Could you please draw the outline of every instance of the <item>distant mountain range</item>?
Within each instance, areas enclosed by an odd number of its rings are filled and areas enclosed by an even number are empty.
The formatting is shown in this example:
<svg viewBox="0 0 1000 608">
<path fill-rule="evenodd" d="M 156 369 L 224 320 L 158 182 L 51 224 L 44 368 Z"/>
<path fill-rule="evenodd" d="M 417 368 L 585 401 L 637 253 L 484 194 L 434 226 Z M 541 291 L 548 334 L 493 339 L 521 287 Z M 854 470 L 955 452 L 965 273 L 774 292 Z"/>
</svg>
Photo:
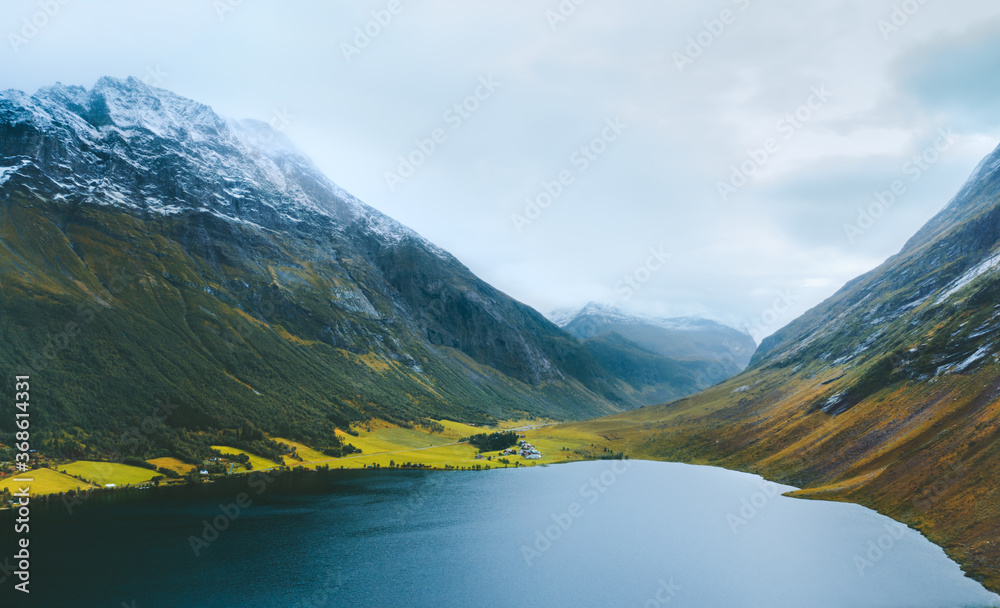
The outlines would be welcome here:
<svg viewBox="0 0 1000 608">
<path fill-rule="evenodd" d="M 973 575 L 1000 591 L 1000 363 L 1000 148 L 987 157 L 952 201 L 905 245 L 902 251 L 872 271 L 852 281 L 827 300 L 762 342 L 747 371 L 716 387 L 673 405 L 628 412 L 600 422 L 602 432 L 618 431 L 629 436 L 627 449 L 634 455 L 705 462 L 749 470 L 807 488 L 803 496 L 858 501 L 921 528 L 934 541 L 944 545 Z"/>
<path fill-rule="evenodd" d="M 629 409 L 648 402 L 647 385 L 608 361 L 642 356 L 651 371 L 673 364 L 654 352 L 635 353 L 633 344 L 584 345 L 536 312 L 483 282 L 447 252 L 361 202 L 330 181 L 284 137 L 262 122 L 226 120 L 204 105 L 130 79 L 101 78 L 92 89 L 57 84 L 30 95 L 17 91 L 0 92 L 0 364 L 9 373 L 30 374 L 45 405 L 36 410 L 39 447 L 76 456 L 122 450 L 122 434 L 140 427 L 142 437 L 126 446 L 136 456 L 190 444 L 210 430 L 239 428 L 297 439 L 319 446 L 335 442 L 332 429 L 375 417 L 407 425 L 432 417 L 485 423 L 499 418 L 540 417 L 579 419 Z M 166 398 L 175 405 L 161 421 L 157 404 Z"/>
<path fill-rule="evenodd" d="M 645 404 L 662 403 L 690 395 L 733 376 L 746 368 L 757 345 L 749 334 L 712 320 L 697 317 L 657 318 L 637 315 L 604 305 L 592 303 L 579 310 L 554 312 L 548 316 L 567 332 L 579 339 L 601 365 L 628 380 L 630 385 L 639 390 L 639 399 Z"/>
</svg>

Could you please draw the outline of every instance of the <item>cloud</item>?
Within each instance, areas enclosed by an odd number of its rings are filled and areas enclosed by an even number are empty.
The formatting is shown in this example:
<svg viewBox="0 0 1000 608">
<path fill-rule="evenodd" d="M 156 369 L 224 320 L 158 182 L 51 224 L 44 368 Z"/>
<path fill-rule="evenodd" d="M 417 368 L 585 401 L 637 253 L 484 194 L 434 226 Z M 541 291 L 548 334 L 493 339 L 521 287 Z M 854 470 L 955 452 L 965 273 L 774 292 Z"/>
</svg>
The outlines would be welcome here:
<svg viewBox="0 0 1000 608">
<path fill-rule="evenodd" d="M 965 132 L 1000 132 L 1000 79 L 995 75 L 1000 74 L 1000 21 L 993 22 L 960 34 L 939 36 L 929 43 L 916 48 L 899 59 L 893 68 L 902 94 L 911 97 L 925 111 L 931 114 L 946 115 L 955 128 Z"/>
<path fill-rule="evenodd" d="M 220 17 L 207 0 L 135 3 L 120 0 L 74 0 L 23 48 L 0 45 L 4 86 L 31 91 L 56 81 L 89 86 L 100 76 L 164 74 L 159 85 L 208 104 L 225 116 L 266 120 L 278 109 L 294 116 L 285 133 L 340 185 L 454 253 L 477 274 L 518 299 L 545 311 L 601 298 L 648 257 L 649 248 L 665 247 L 676 256 L 624 304 L 641 311 L 670 314 L 695 311 L 740 323 L 758 317 L 780 290 L 798 290 L 797 302 L 782 324 L 818 302 L 848 280 L 896 252 L 916 229 L 945 204 L 997 138 L 997 8 L 993 1 L 929 2 L 887 41 L 876 24 L 890 14 L 892 3 L 863 0 L 772 0 L 587 2 L 553 28 L 545 11 L 559 9 L 556 1 L 402 0 L 403 10 L 382 25 L 370 26 L 388 0 L 302 4 L 238 2 Z M 844 237 L 843 228 L 874 193 L 899 178 L 904 163 L 949 125 L 959 133 L 959 142 L 894 209 L 853 244 Z M 384 177 L 419 140 L 446 123 L 445 112 L 473 92 L 480 78 L 491 74 L 502 84 L 408 181 L 391 190 Z M 716 186 L 770 138 L 780 138 L 780 148 L 729 202 L 721 200 Z M 573 183 L 525 230 L 518 232 L 510 219 L 565 170 L 574 171 Z M 617 117 L 629 127 L 581 172 L 571 159 Z M 777 123 L 808 103 L 814 87 L 826 87 L 835 94 L 786 139 Z M 14 32 L 39 9 L 35 0 L 8 0 L 0 17 L 0 33 Z M 344 46 L 357 41 L 363 52 L 345 55 Z M 694 56 L 678 69 L 677 54 Z"/>
</svg>

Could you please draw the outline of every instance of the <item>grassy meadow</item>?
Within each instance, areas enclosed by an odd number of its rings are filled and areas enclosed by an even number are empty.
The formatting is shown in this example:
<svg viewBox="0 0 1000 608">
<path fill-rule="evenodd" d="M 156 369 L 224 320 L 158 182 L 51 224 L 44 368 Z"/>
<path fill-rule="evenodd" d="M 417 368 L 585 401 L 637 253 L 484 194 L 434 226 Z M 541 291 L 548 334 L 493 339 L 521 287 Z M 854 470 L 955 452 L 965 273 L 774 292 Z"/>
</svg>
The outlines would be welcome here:
<svg viewBox="0 0 1000 608">
<path fill-rule="evenodd" d="M 211 445 L 213 449 L 230 456 L 246 454 L 254 470 L 267 470 L 282 466 L 312 468 L 323 467 L 351 469 L 413 465 L 434 469 L 470 469 L 544 465 L 599 457 L 606 443 L 600 432 L 544 421 L 517 420 L 503 421 L 493 427 L 475 426 L 447 420 L 435 421 L 431 427 L 404 428 L 381 420 L 371 420 L 347 433 L 336 431 L 341 440 L 358 448 L 362 452 L 338 458 L 332 457 L 307 444 L 276 436 L 268 438 L 295 449 L 296 459 L 287 453 L 279 463 L 248 451 L 225 445 Z M 89 461 L 74 461 L 36 470 L 22 476 L 35 478 L 30 491 L 35 495 L 52 494 L 72 490 L 98 488 L 112 483 L 119 487 L 144 484 L 162 473 L 149 469 L 116 463 Z M 461 440 L 476 434 L 493 432 L 500 430 L 515 430 L 543 453 L 540 460 L 526 460 L 517 455 L 504 457 L 510 464 L 499 463 L 499 452 L 483 453 L 484 459 L 477 459 L 478 449 Z M 174 457 L 162 457 L 146 461 L 157 467 L 172 470 L 182 476 L 202 467 L 202 463 L 188 463 Z M 0 481 L 0 488 L 16 489 L 13 477 Z M 233 462 L 232 474 L 248 473 L 250 469 Z"/>
<path fill-rule="evenodd" d="M 30 495 L 38 495 L 53 494 L 81 489 L 88 489 L 97 487 L 80 480 L 51 469 L 42 468 L 16 474 L 0 480 L 0 490 L 7 489 L 12 493 L 19 492 L 18 488 L 27 484 L 15 482 L 14 479 L 29 478 L 35 480 L 29 484 Z"/>
<path fill-rule="evenodd" d="M 179 459 L 171 457 L 165 457 L 152 459 L 146 461 L 157 467 L 174 471 L 180 475 L 184 475 L 196 468 L 197 465 L 185 463 Z"/>
<path fill-rule="evenodd" d="M 60 471 L 83 478 L 99 486 L 104 486 L 108 484 L 114 484 L 118 486 L 144 484 L 160 474 L 153 470 L 116 463 L 89 461 L 76 461 L 65 465 L 60 465 L 54 468 Z"/>
<path fill-rule="evenodd" d="M 213 445 L 212 448 L 225 455 L 235 455 L 244 454 L 248 456 L 253 470 L 264 470 L 282 466 L 281 464 L 251 453 L 244 450 L 232 447 L 219 445 Z M 233 470 L 235 472 L 241 472 L 251 470 L 241 465 L 236 465 Z"/>
</svg>

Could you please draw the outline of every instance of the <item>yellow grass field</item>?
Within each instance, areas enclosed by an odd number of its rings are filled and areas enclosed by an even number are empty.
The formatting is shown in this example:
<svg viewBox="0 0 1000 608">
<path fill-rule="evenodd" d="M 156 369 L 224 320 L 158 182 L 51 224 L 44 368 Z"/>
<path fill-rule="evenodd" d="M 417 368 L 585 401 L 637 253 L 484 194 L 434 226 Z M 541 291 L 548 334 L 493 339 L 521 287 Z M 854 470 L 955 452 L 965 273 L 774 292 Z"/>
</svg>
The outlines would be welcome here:
<svg viewBox="0 0 1000 608">
<path fill-rule="evenodd" d="M 283 456 L 285 466 L 296 466 L 329 460 L 332 458 L 320 452 L 301 443 L 287 439 L 278 437 L 272 437 L 273 440 L 290 446 L 296 448 L 298 456 L 303 459 L 301 462 L 287 456 Z"/>
<path fill-rule="evenodd" d="M 590 449 L 591 444 L 600 440 L 599 436 L 581 433 L 575 430 L 560 431 L 558 426 L 548 426 L 542 421 L 519 420 L 502 422 L 495 427 L 472 426 L 450 421 L 438 421 L 445 429 L 443 433 L 431 433 L 423 427 L 403 428 L 381 421 L 372 421 L 356 431 L 357 437 L 338 431 L 338 436 L 342 442 L 361 449 L 362 453 L 335 459 L 326 458 L 305 463 L 296 463 L 292 466 L 311 466 L 317 462 L 335 468 L 359 468 L 375 465 L 387 467 L 394 462 L 397 466 L 407 463 L 426 465 L 435 468 L 469 468 L 477 466 L 502 469 L 505 465 L 497 460 L 498 452 L 485 453 L 493 461 L 476 459 L 477 449 L 465 443 L 457 443 L 461 439 L 475 434 L 515 429 L 543 453 L 542 459 L 533 461 L 523 459 L 519 456 L 506 456 L 510 466 L 534 466 L 582 459 L 574 450 Z"/>
<path fill-rule="evenodd" d="M 457 422 L 445 420 L 438 421 L 445 429 L 443 435 L 456 438 L 465 437 L 480 433 L 485 432 L 484 427 L 477 427 Z"/>
<path fill-rule="evenodd" d="M 559 425 L 551 425 L 532 430 L 523 431 L 526 440 L 539 450 L 543 455 L 542 463 L 563 462 L 583 459 L 583 456 L 575 451 L 580 451 L 590 453 L 599 453 L 606 443 L 605 439 L 599 435 L 582 431 L 576 428 Z"/>
<path fill-rule="evenodd" d="M 214 445 L 210 447 L 223 454 L 230 455 L 245 454 L 250 458 L 250 462 L 254 470 L 264 470 L 282 466 L 282 465 L 246 451 L 228 446 Z M 247 469 L 241 466 L 234 467 L 234 472 L 246 471 Z"/>
<path fill-rule="evenodd" d="M 156 466 L 159 468 L 163 468 L 174 471 L 181 475 L 184 475 L 197 466 L 185 463 L 177 458 L 165 457 L 148 460 L 147 462 Z"/>
<path fill-rule="evenodd" d="M 285 466 L 313 468 L 317 466 L 329 466 L 333 468 L 360 468 L 376 465 L 387 468 L 394 462 L 397 466 L 409 463 L 423 465 L 434 468 L 472 468 L 476 466 L 502 469 L 505 465 L 497 461 L 498 452 L 483 454 L 492 457 L 493 461 L 476 459 L 477 449 L 458 440 L 476 434 L 494 432 L 498 430 L 515 429 L 543 453 L 543 459 L 532 461 L 523 459 L 518 456 L 508 456 L 509 466 L 534 466 L 581 459 L 580 450 L 592 451 L 591 444 L 600 441 L 600 437 L 551 425 L 543 421 L 532 420 L 505 421 L 492 428 L 441 420 L 443 432 L 433 433 L 424 427 L 404 428 L 379 420 L 371 420 L 355 430 L 357 437 L 337 430 L 337 437 L 345 444 L 350 444 L 362 450 L 361 454 L 350 455 L 342 458 L 332 458 L 302 443 L 279 437 L 271 439 L 296 448 L 302 462 L 284 456 Z"/>
<path fill-rule="evenodd" d="M 12 493 L 19 492 L 18 488 L 26 484 L 14 482 L 14 478 L 30 478 L 35 480 L 29 484 L 29 491 L 31 495 L 38 495 L 53 494 L 73 490 L 94 488 L 95 486 L 47 468 L 43 468 L 23 473 L 19 473 L 0 480 L 0 489 L 9 489 Z"/>
<path fill-rule="evenodd" d="M 526 460 L 517 455 L 504 457 L 509 461 L 509 467 L 544 465 L 584 459 L 588 454 L 597 454 L 606 441 L 600 432 L 575 426 L 555 425 L 540 421 L 505 421 L 492 428 L 440 420 L 444 432 L 434 433 L 423 427 L 405 428 L 374 419 L 356 430 L 358 437 L 338 431 L 338 438 L 361 449 L 362 453 L 340 458 L 332 458 L 308 445 L 280 437 L 271 437 L 276 441 L 295 448 L 302 462 L 285 456 L 280 464 L 249 452 L 228 446 L 216 445 L 211 447 L 227 455 L 247 454 L 254 470 L 264 470 L 282 466 L 314 468 L 321 466 L 356 469 L 376 465 L 385 468 L 394 463 L 398 466 L 408 463 L 439 469 L 450 468 L 503 468 L 497 452 L 485 453 L 494 460 L 476 459 L 477 449 L 458 440 L 475 434 L 514 429 L 544 454 L 540 460 Z M 152 470 L 113 463 L 78 461 L 56 468 L 92 481 L 98 488 L 110 483 L 120 486 L 142 484 L 159 474 Z M 53 470 L 41 469 L 36 472 L 32 493 L 46 494 L 93 486 Z M 173 470 L 182 475 L 197 467 L 174 458 L 158 458 L 147 461 L 156 466 Z M 239 466 L 233 468 L 232 473 L 245 473 L 249 469 Z M 14 485 L 9 481 L 0 483 L 0 487 Z"/>
<path fill-rule="evenodd" d="M 59 470 L 79 476 L 101 486 L 108 484 L 113 484 L 120 486 L 142 484 L 161 474 L 153 470 L 116 463 L 89 461 L 76 461 L 71 463 L 55 467 Z"/>
</svg>

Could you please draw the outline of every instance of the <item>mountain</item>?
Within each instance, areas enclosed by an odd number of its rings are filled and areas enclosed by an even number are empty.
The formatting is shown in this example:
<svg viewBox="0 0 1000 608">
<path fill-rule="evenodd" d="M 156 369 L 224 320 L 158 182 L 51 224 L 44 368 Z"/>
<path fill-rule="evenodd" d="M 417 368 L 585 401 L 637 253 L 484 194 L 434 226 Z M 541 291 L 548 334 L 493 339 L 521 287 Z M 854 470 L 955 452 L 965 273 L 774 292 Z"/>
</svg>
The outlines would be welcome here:
<svg viewBox="0 0 1000 608">
<path fill-rule="evenodd" d="M 848 283 L 832 297 L 762 342 L 747 371 L 722 384 L 672 406 L 647 408 L 600 420 L 600 431 L 632 455 L 700 462 L 748 470 L 803 487 L 802 496 L 860 502 L 919 528 L 995 591 L 1000 589 L 1000 399 L 1000 147 L 985 159 L 951 202 L 892 257 L 876 269 Z"/>
<path fill-rule="evenodd" d="M 282 135 L 261 122 L 226 120 L 204 105 L 130 79 L 101 78 L 92 89 L 57 84 L 30 95 L 17 91 L 0 92 L 0 363 L 11 374 L 30 374 L 40 405 L 33 415 L 34 444 L 56 454 L 76 455 L 123 450 L 141 455 L 158 446 L 181 452 L 218 429 L 240 429 L 257 437 L 264 431 L 321 445 L 336 444 L 332 429 L 374 417 L 409 425 L 433 416 L 478 422 L 526 416 L 579 419 L 638 406 L 627 384 L 602 367 L 586 348 L 535 311 L 484 283 L 447 252 L 361 202 L 330 181 Z M 139 436 L 123 447 L 123 432 Z M 164 401 L 174 404 L 161 416 Z"/>
<path fill-rule="evenodd" d="M 647 405 L 663 403 L 690 395 L 733 376 L 746 368 L 757 345 L 749 334 L 712 320 L 694 317 L 662 319 L 631 314 L 610 306 L 592 303 L 577 311 L 559 311 L 550 315 L 551 319 L 572 335 L 580 339 L 585 347 L 601 365 L 627 381 L 637 392 L 637 398 Z"/>
</svg>

